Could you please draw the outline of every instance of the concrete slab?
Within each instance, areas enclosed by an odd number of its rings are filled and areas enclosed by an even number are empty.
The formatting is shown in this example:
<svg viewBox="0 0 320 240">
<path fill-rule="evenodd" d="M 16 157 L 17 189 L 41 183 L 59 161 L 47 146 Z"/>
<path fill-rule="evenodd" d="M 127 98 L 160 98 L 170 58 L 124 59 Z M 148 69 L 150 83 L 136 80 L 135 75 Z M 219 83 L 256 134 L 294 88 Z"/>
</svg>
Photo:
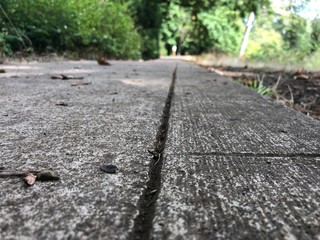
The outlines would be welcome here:
<svg viewBox="0 0 320 240">
<path fill-rule="evenodd" d="M 171 112 L 170 127 L 167 140 L 162 172 L 162 186 L 157 205 L 152 236 L 156 239 L 320 239 L 320 136 L 320 126 L 319 122 L 271 101 L 244 87 L 227 79 L 208 72 L 204 69 L 188 64 L 180 63 L 178 67 L 175 95 Z"/>
<path fill-rule="evenodd" d="M 175 64 L 171 62 L 111 62 L 111 67 L 99 66 L 96 62 L 80 61 L 78 62 L 36 63 L 13 65 L 2 65 L 8 72 L 0 77 L 0 143 L 1 161 L 0 166 L 8 170 L 52 169 L 58 172 L 61 178 L 60 182 L 37 182 L 34 186 L 26 188 L 19 178 L 1 179 L 0 184 L 0 239 L 125 239 L 133 223 L 134 217 L 137 213 L 136 204 L 146 181 L 148 170 L 148 147 L 152 147 L 162 109 L 167 93 Z M 92 84 L 75 87 L 70 85 L 82 80 L 54 80 L 50 77 L 57 74 L 70 74 L 83 77 Z M 119 168 L 118 173 L 111 175 L 102 172 L 99 167 L 105 164 L 114 164 Z M 55 105 L 63 101 L 67 106 Z"/>
<path fill-rule="evenodd" d="M 217 156 L 167 155 L 162 176 L 163 184 L 158 203 L 153 233 L 154 239 L 319 239 L 319 194 L 320 170 L 319 166 L 320 158 L 283 157 L 279 158 L 230 156 Z"/>
<path fill-rule="evenodd" d="M 273 102 L 240 85 L 197 66 L 183 62 L 158 60 L 141 63 L 131 62 L 111 61 L 112 67 L 101 66 L 89 61 L 19 64 L 2 66 L 7 72 L 0 75 L 0 137 L 1 166 L 8 170 L 53 169 L 60 174 L 61 180 L 57 182 L 37 182 L 34 186 L 26 188 L 18 178 L 0 179 L 0 239 L 240 239 L 320 239 L 320 150 L 320 126 L 319 122 Z M 116 174 L 105 174 L 98 168 L 105 164 L 115 164 L 119 169 Z M 52 80 L 51 75 L 71 74 L 84 80 Z M 80 81 L 86 81 L 92 84 L 73 86 Z M 178 70 L 172 77 L 177 62 Z M 153 149 L 152 156 L 146 150 Z"/>
<path fill-rule="evenodd" d="M 307 154 L 320 153 L 320 123 L 315 120 L 264 97 L 241 85 L 196 66 L 180 62 L 178 69 L 174 103 L 172 110 L 171 139 L 167 145 L 176 153 L 223 153 L 261 154 L 270 155 Z"/>
</svg>

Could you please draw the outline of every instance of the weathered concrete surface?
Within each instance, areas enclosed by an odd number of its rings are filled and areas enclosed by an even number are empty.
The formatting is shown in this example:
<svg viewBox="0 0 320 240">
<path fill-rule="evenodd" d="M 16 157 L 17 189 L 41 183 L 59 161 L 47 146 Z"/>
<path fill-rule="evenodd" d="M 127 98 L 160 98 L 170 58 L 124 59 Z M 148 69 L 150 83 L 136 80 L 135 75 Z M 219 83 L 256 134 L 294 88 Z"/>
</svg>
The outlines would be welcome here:
<svg viewBox="0 0 320 240">
<path fill-rule="evenodd" d="M 1 165 L 7 170 L 46 169 L 51 168 L 57 171 L 62 179 L 58 182 L 37 182 L 33 187 L 25 188 L 19 178 L 0 179 L 0 239 L 124 239 L 132 226 L 134 217 L 138 212 L 136 205 L 146 180 L 148 169 L 148 147 L 152 147 L 162 109 L 170 83 L 175 64 L 171 62 L 111 62 L 111 67 L 99 66 L 96 62 L 80 61 L 76 62 L 41 63 L 10 65 L 2 65 L 8 72 L 0 75 L 0 139 Z M 53 80 L 49 77 L 59 74 L 70 74 L 84 77 L 84 81 L 91 81 L 91 85 L 72 87 L 71 84 L 80 80 Z M 99 166 L 110 163 L 115 165 L 120 169 L 116 175 L 109 175 L 100 171 Z M 59 101 L 65 102 L 69 106 L 56 106 Z"/>
<path fill-rule="evenodd" d="M 172 109 L 169 134 L 162 173 L 162 188 L 158 201 L 153 234 L 154 239 L 320 239 L 320 123 L 301 114 L 265 99 L 252 91 L 198 67 L 180 62 L 178 69 L 175 96 Z"/>
<path fill-rule="evenodd" d="M 141 219 L 153 228 L 152 237 L 158 239 L 320 239 L 320 126 L 319 122 L 264 98 L 246 88 L 191 64 L 179 62 L 173 100 L 167 97 L 176 61 L 124 62 L 113 62 L 111 67 L 98 66 L 95 62 L 82 61 L 33 64 L 2 66 L 8 72 L 0 75 L 0 139 L 1 165 L 7 170 L 18 170 L 52 168 L 60 173 L 60 182 L 37 182 L 33 187 L 25 188 L 19 179 L 0 179 L 0 239 L 124 239 L 131 235 L 132 239 L 139 239 L 139 231 L 133 231 Z M 151 159 L 146 150 L 154 147 L 156 137 L 166 139 L 164 157 Z M 91 85 L 71 87 L 77 80 L 52 80 L 49 76 L 61 73 L 84 77 Z M 156 202 L 156 212 L 145 221 L 142 209 L 147 210 L 149 202 L 144 205 L 138 203 L 146 193 L 153 194 L 150 203 Z M 115 164 L 120 169 L 116 175 L 109 175 L 100 171 L 98 167 L 107 163 Z M 161 189 L 143 190 L 149 179 L 161 177 L 162 181 Z M 164 105 L 171 106 L 170 130 L 163 137 L 161 130 L 166 129 L 167 111 L 162 112 Z M 57 102 L 65 102 L 69 106 L 56 106 Z M 164 127 L 158 129 L 160 122 Z"/>
</svg>

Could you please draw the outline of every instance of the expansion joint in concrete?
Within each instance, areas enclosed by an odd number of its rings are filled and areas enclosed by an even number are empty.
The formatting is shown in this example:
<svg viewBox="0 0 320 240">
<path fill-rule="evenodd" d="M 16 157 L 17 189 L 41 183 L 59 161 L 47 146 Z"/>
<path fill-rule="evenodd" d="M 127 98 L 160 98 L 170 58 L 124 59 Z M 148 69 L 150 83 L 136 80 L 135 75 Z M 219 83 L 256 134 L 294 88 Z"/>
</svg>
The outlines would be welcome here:
<svg viewBox="0 0 320 240">
<path fill-rule="evenodd" d="M 198 152 L 190 152 L 185 155 L 194 156 L 222 156 L 226 157 L 231 156 L 248 157 L 275 158 L 279 158 L 298 157 L 309 158 L 320 157 L 320 153 L 305 153 L 301 152 L 285 153 L 265 153 L 245 152 Z"/>
<path fill-rule="evenodd" d="M 169 89 L 162 115 L 160 121 L 160 125 L 157 131 L 154 147 L 154 149 L 149 151 L 152 155 L 152 158 L 149 165 L 149 173 L 148 171 L 149 178 L 146 184 L 146 187 L 143 191 L 138 202 L 138 208 L 139 212 L 134 221 L 134 225 L 132 230 L 129 234 L 129 239 L 149 239 L 150 235 L 153 225 L 153 221 L 155 214 L 156 202 L 158 198 L 161 188 L 161 172 L 164 158 L 163 155 L 168 134 L 169 126 L 170 112 L 173 98 L 174 94 L 175 84 L 177 76 L 177 65 L 172 75 L 172 80 Z"/>
</svg>

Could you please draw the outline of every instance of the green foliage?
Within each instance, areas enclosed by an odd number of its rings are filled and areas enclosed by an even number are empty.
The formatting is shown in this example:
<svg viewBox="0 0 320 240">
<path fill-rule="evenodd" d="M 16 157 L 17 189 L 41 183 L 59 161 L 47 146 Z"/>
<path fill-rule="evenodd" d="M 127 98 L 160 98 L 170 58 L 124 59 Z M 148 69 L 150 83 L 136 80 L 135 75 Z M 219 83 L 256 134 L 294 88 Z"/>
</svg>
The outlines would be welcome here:
<svg viewBox="0 0 320 240">
<path fill-rule="evenodd" d="M 161 38 L 165 43 L 168 56 L 171 51 L 171 47 L 175 45 L 178 47 L 178 54 L 189 50 L 190 44 L 192 40 L 191 36 L 193 31 L 194 26 L 194 22 L 192 19 L 191 13 L 185 9 L 176 4 L 172 3 L 169 8 L 169 11 L 161 29 Z"/>
<path fill-rule="evenodd" d="M 259 9 L 263 8 L 264 7 L 269 7 L 271 1 L 267 0 L 245 0 L 247 1 L 239 0 L 218 0 L 220 1 L 214 0 L 178 0 L 177 2 L 182 6 L 191 9 L 191 10 L 193 14 L 197 14 L 203 11 L 206 11 L 211 10 L 217 7 L 224 7 L 231 11 L 233 11 L 238 12 L 240 17 L 245 17 L 249 12 L 253 12 L 257 13 Z"/>
<path fill-rule="evenodd" d="M 317 51 L 313 53 L 310 57 L 306 58 L 304 62 L 304 66 L 307 68 L 314 70 L 316 69 L 318 71 L 320 67 L 320 49 L 317 50 Z"/>
<path fill-rule="evenodd" d="M 264 85 L 263 82 L 263 76 L 260 80 L 260 78 L 256 79 L 242 79 L 234 80 L 237 82 L 243 85 L 252 89 L 258 93 L 262 95 L 266 95 L 270 96 L 272 93 L 273 89 Z"/>
<path fill-rule="evenodd" d="M 251 11 L 257 12 L 260 7 L 269 6 L 269 1 L 265 0 L 261 1 L 230 1 L 222 0 L 218 1 L 206 0 L 175 0 L 170 6 L 168 15 L 166 20 L 162 27 L 161 35 L 169 54 L 173 45 L 177 45 L 178 49 L 178 53 L 184 53 L 197 54 L 214 51 L 234 54 L 238 52 L 244 29 L 244 25 L 242 21 L 242 16 L 246 15 Z"/>
<path fill-rule="evenodd" d="M 312 52 L 318 52 L 316 51 L 320 50 L 320 19 L 318 18 L 317 18 L 313 20 L 311 24 L 312 32 L 311 31 L 312 47 Z"/>
<path fill-rule="evenodd" d="M 7 54 L 11 53 L 11 49 L 10 45 L 6 42 L 7 35 L 4 29 L 3 29 L 1 33 L 0 31 L 0 57 L 5 54 Z"/>
<path fill-rule="evenodd" d="M 280 33 L 273 29 L 270 18 L 263 18 L 263 21 L 256 22 L 256 26 L 253 30 L 250 37 L 246 53 L 246 57 L 256 60 L 273 59 L 278 58 L 283 55 L 284 41 Z"/>
<path fill-rule="evenodd" d="M 163 19 L 167 12 L 168 8 L 168 2 L 170 1 L 164 0 L 152 0 L 154 1 L 146 0 L 133 0 L 129 2 L 131 11 L 136 17 L 135 19 L 136 25 L 139 29 L 139 32 L 142 38 L 141 45 L 141 51 L 143 59 L 151 59 L 158 58 L 160 55 L 159 41 L 160 35 L 160 30 Z"/>
<path fill-rule="evenodd" d="M 63 0 L 49 1 L 24 1 L 12 0 L 6 4 L 6 8 L 4 9 L 8 16 L 3 23 L 5 28 L 6 26 L 9 32 L 7 42 L 11 45 L 13 50 L 20 50 L 26 46 L 33 47 L 36 51 L 41 52 L 52 49 L 63 50 L 68 46 L 68 37 L 70 37 L 68 32 L 72 31 L 68 25 L 73 23 L 72 18 L 72 14 L 65 4 Z M 14 24 L 10 24 L 11 21 Z"/>
<path fill-rule="evenodd" d="M 311 53 L 312 46 L 311 41 L 311 28 L 306 19 L 294 14 L 291 14 L 288 16 L 283 15 L 281 21 L 281 29 L 282 27 L 283 38 L 286 44 L 286 49 L 293 51 L 298 52 L 300 56 L 298 57 L 303 57 Z"/>
<path fill-rule="evenodd" d="M 225 7 L 219 7 L 206 11 L 202 12 L 197 15 L 200 25 L 200 30 L 203 29 L 200 33 L 204 33 L 203 41 L 201 41 L 202 46 L 205 51 L 212 50 L 228 53 L 234 53 L 238 52 L 242 37 L 244 29 L 243 24 L 238 16 L 239 13 L 235 11 L 232 11 Z"/>
<path fill-rule="evenodd" d="M 178 49 L 178 53 L 184 54 L 186 52 L 193 54 L 198 54 L 204 52 L 215 51 L 229 53 L 234 53 L 238 51 L 243 32 L 244 27 L 238 12 L 232 11 L 225 7 L 218 7 L 207 10 L 203 10 L 196 15 L 192 15 L 192 11 L 188 8 L 182 7 L 176 4 L 171 4 L 165 23 L 162 26 L 161 36 L 167 47 L 167 52 L 170 53 L 172 45 L 177 45 Z"/>
<path fill-rule="evenodd" d="M 17 0 L 4 0 L 1 3 L 3 10 L 0 14 L 1 18 L 0 27 L 8 29 L 8 33 L 4 37 L 6 44 L 9 44 L 13 51 L 21 50 L 27 47 L 32 47 L 35 51 L 39 53 L 55 51 L 60 52 L 68 51 L 85 53 L 86 52 L 101 54 L 106 54 L 111 57 L 124 58 L 135 58 L 139 57 L 140 47 L 138 34 L 134 27 L 134 23 L 127 10 L 127 5 L 110 1 L 90 0 L 84 0 L 80 1 L 76 0 L 37 0 L 39 1 L 27 0 L 23 1 Z"/>
<path fill-rule="evenodd" d="M 318 51 L 320 44 L 319 34 L 320 26 L 319 21 L 315 20 L 311 22 L 292 12 L 284 14 L 267 14 L 261 13 L 258 17 L 251 34 L 245 56 L 250 59 L 257 60 L 265 60 L 269 61 L 271 60 L 287 64 L 301 63 L 310 57 L 311 54 Z"/>
<path fill-rule="evenodd" d="M 304 6 L 294 3 L 289 4 L 290 9 L 286 15 L 270 15 L 270 0 L 153 0 L 36 0 L 0 0 L 4 11 L 0 11 L 0 48 L 2 53 L 8 53 L 31 48 L 38 53 L 70 51 L 74 52 L 103 54 L 117 58 L 137 58 L 141 56 L 145 59 L 159 58 L 159 43 L 160 38 L 169 54 L 173 45 L 178 46 L 178 54 L 190 53 L 195 54 L 212 51 L 233 54 L 238 53 L 244 30 L 244 19 L 252 11 L 258 14 L 258 19 L 252 32 L 246 54 L 247 58 L 258 60 L 269 59 L 286 59 L 297 58 L 302 59 L 320 50 L 320 20 L 315 20 L 310 23 L 295 13 Z"/>
<path fill-rule="evenodd" d="M 82 1 L 81 3 L 75 4 L 79 1 L 74 0 L 74 13 L 75 11 L 78 27 L 78 32 L 82 39 L 83 48 L 91 50 L 95 49 L 99 52 L 112 56 L 120 58 L 132 57 L 135 58 L 139 57 L 140 39 L 138 34 L 134 28 L 133 20 L 129 16 L 127 10 L 127 6 L 106 1 L 103 4 L 100 0 Z"/>
</svg>

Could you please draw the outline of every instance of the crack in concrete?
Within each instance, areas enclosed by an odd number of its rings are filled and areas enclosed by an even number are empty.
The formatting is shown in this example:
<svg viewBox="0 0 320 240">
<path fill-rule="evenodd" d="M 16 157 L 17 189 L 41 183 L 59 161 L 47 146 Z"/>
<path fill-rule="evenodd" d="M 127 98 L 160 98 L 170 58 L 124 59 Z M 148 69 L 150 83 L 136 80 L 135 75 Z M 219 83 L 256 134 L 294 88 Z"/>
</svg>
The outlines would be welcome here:
<svg viewBox="0 0 320 240">
<path fill-rule="evenodd" d="M 205 153 L 197 152 L 190 152 L 192 153 L 188 153 L 185 155 L 194 156 L 230 156 L 249 157 L 260 157 L 273 158 L 271 157 L 278 158 L 298 157 L 310 158 L 319 157 L 320 157 L 320 153 L 300 153 L 302 152 L 283 154 L 279 153 L 263 153 L 243 152 L 209 152 Z"/>
<path fill-rule="evenodd" d="M 149 179 L 147 183 L 146 182 L 146 187 L 143 191 L 138 202 L 138 206 L 139 212 L 134 221 L 134 225 L 132 230 L 129 234 L 128 239 L 149 239 L 152 230 L 153 224 L 153 220 L 155 215 L 156 203 L 161 189 L 161 173 L 163 162 L 163 155 L 167 138 L 169 126 L 170 113 L 174 91 L 177 73 L 177 66 L 176 66 L 172 75 L 172 80 L 169 89 L 159 127 L 157 133 L 153 151 L 149 151 L 153 156 L 150 162 L 149 167 L 149 173 L 148 171 Z"/>
</svg>

